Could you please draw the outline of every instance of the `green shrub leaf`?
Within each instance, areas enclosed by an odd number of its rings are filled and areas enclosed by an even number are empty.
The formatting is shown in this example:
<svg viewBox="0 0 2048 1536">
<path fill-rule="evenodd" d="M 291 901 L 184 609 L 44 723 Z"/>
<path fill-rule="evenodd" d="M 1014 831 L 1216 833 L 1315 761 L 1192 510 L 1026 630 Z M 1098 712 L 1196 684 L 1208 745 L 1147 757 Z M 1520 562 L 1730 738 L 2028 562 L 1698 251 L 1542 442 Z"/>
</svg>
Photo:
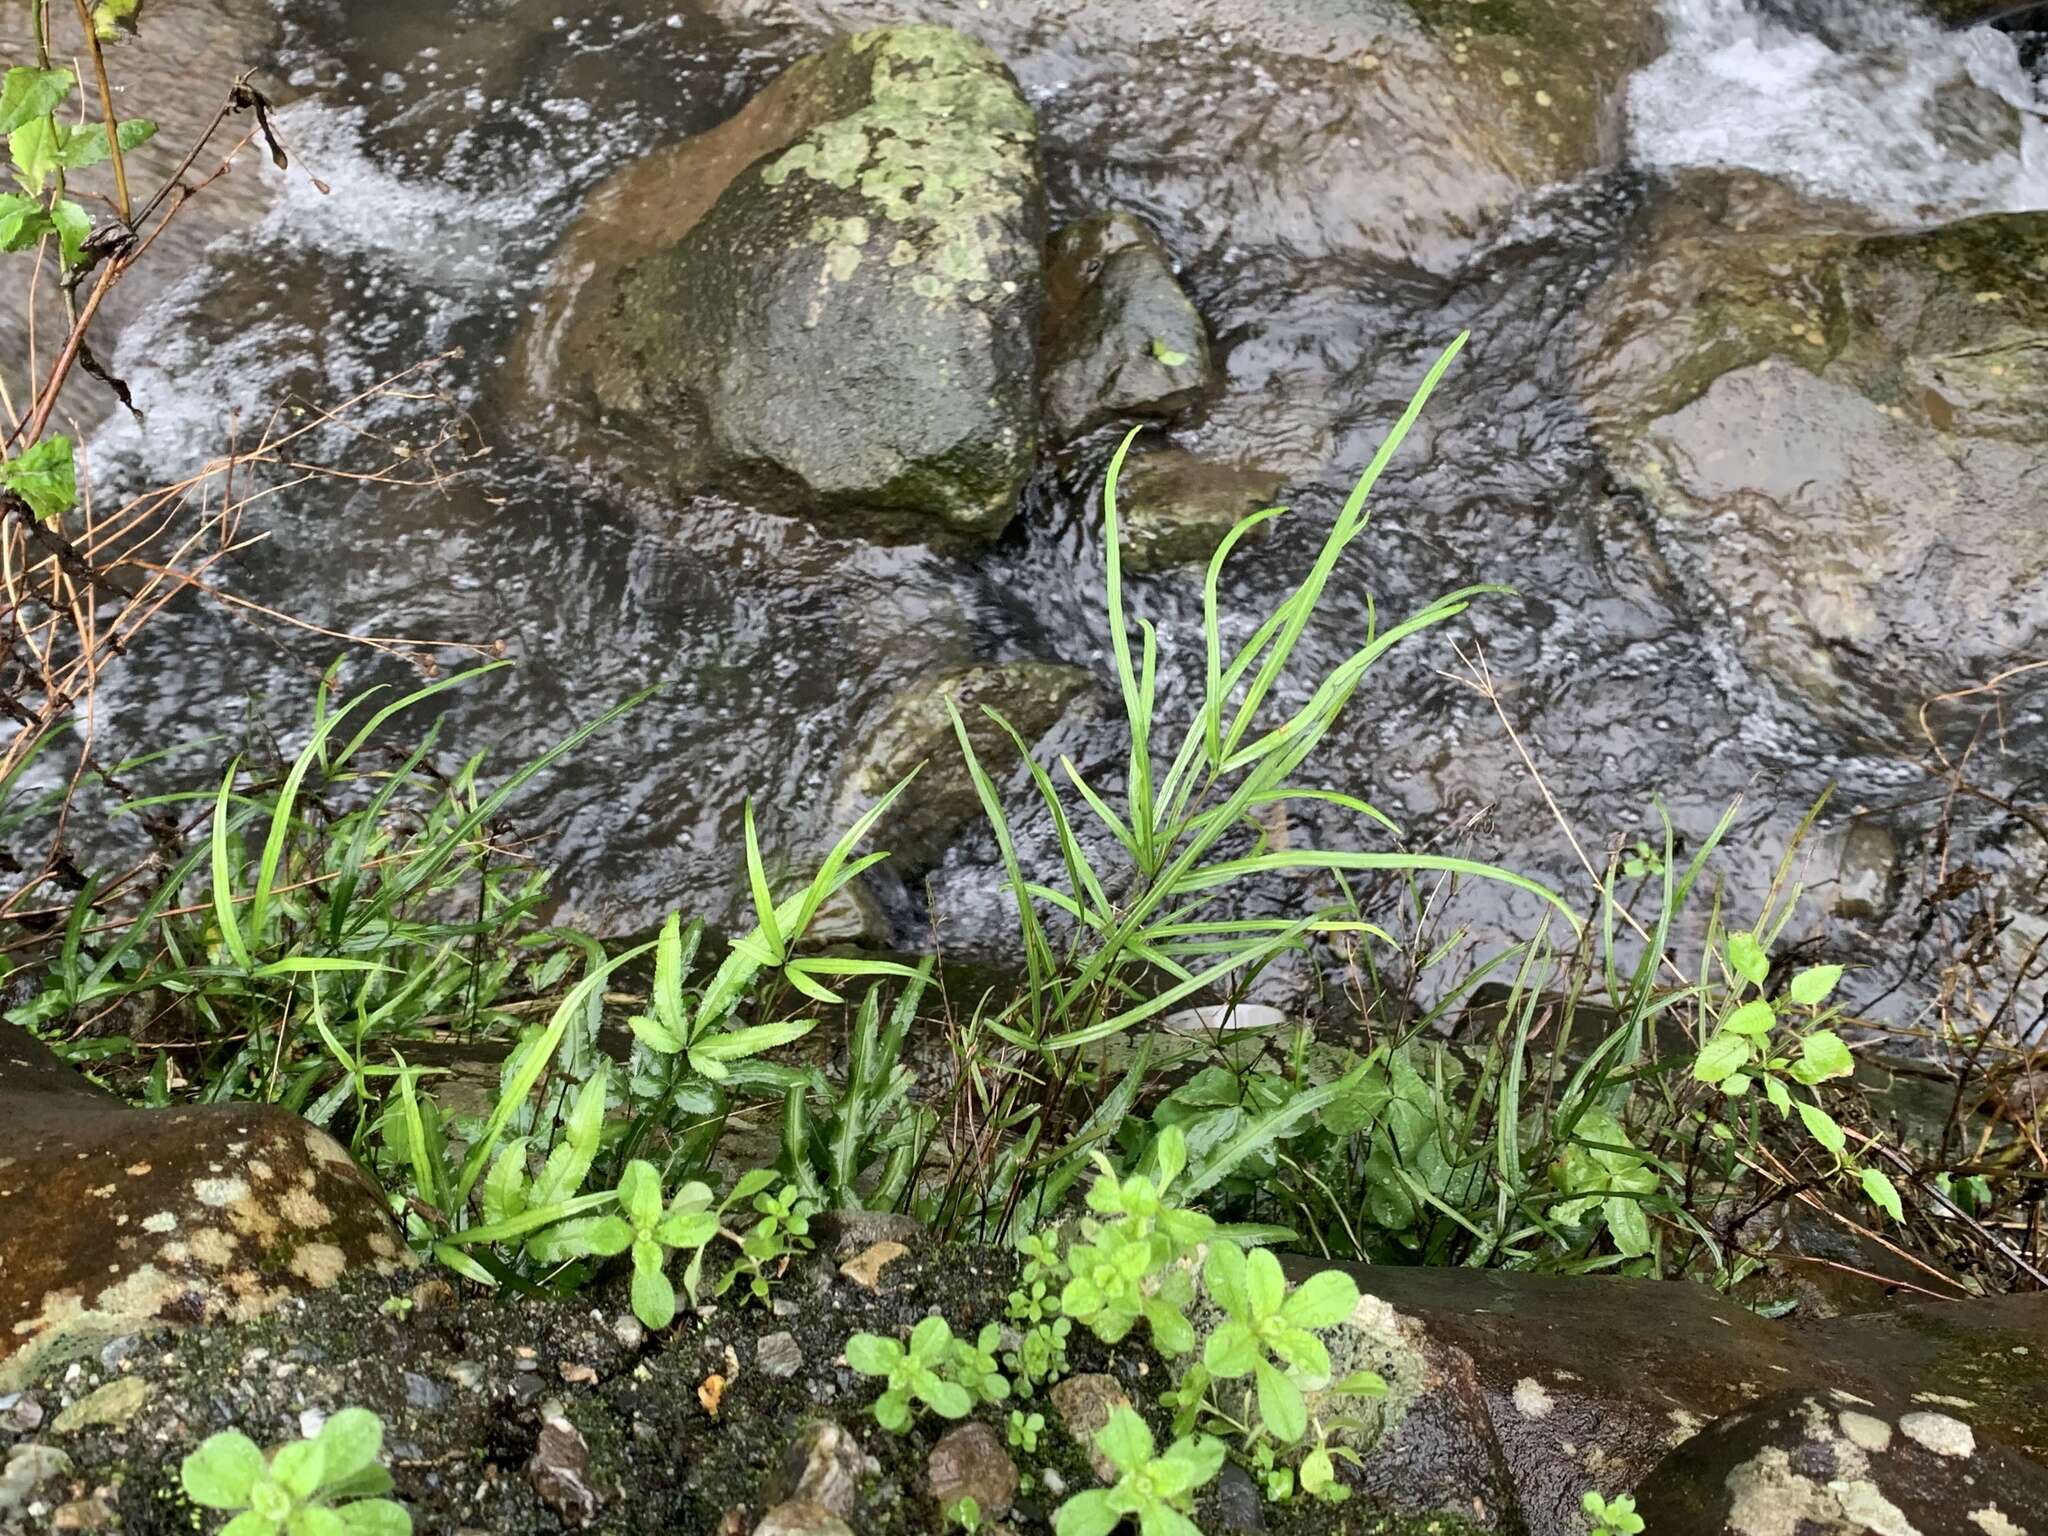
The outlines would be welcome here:
<svg viewBox="0 0 2048 1536">
<path fill-rule="evenodd" d="M 1812 1007 L 1820 1005 L 1832 994 L 1844 971 L 1841 965 L 1827 965 L 1807 969 L 1794 978 L 1787 991 L 1791 1001 L 1801 1006 Z"/>
<path fill-rule="evenodd" d="M 1884 1172 L 1875 1168 L 1865 1168 L 1861 1174 L 1861 1184 L 1867 1196 L 1896 1224 L 1903 1224 L 1905 1219 L 1900 1196 L 1894 1184 Z"/>
<path fill-rule="evenodd" d="M 262 1450 L 246 1436 L 236 1431 L 224 1431 L 210 1437 L 182 1461 L 179 1479 L 187 1495 L 194 1503 L 210 1508 L 231 1509 L 246 1507 L 255 1484 L 266 1475 L 267 1465 Z"/>
<path fill-rule="evenodd" d="M 1768 959 L 1761 944 L 1752 933 L 1742 932 L 1729 935 L 1726 946 L 1726 953 L 1730 967 L 1737 975 L 1755 985 L 1762 986 L 1768 974 Z"/>
</svg>

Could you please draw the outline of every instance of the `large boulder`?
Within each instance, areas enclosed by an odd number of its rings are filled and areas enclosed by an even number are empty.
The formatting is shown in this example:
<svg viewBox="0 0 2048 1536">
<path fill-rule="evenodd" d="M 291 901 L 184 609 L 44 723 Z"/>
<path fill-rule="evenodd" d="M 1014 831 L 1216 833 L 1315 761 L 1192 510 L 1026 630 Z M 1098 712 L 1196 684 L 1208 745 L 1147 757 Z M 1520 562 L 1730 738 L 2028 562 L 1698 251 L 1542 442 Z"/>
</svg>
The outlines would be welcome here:
<svg viewBox="0 0 2048 1536">
<path fill-rule="evenodd" d="M 947 28 L 911 26 L 866 31 L 797 62 L 722 128 L 649 158 L 597 192 L 587 219 L 565 242 L 557 291 L 526 342 L 525 373 L 537 396 L 585 392 L 608 416 L 634 427 L 683 479 L 742 479 L 824 511 L 861 510 L 930 519 L 977 534 L 995 533 L 1009 520 L 1036 453 L 1035 346 L 1042 302 L 1043 201 L 1033 114 L 1000 61 L 983 46 Z"/>
<path fill-rule="evenodd" d="M 910 17 L 952 25 L 988 43 L 1010 64 L 1040 107 L 1048 155 L 1079 201 L 1131 207 L 1158 225 L 1174 250 L 1189 259 L 1235 249 L 1282 248 L 1297 260 L 1363 252 L 1445 269 L 1497 229 L 1526 193 L 1619 161 L 1624 142 L 1623 99 L 1629 74 L 1656 54 L 1663 36 L 1656 0 L 1316 0 L 1008 0 L 713 0 L 718 15 L 761 24 L 768 44 L 792 26 L 809 35 Z"/>
<path fill-rule="evenodd" d="M 1715 214 L 1730 201 L 1726 178 L 1699 175 L 1680 181 L 1653 215 L 1642 255 L 1619 270 L 1589 306 L 1577 378 L 1618 478 L 1645 495 L 1665 557 L 1720 614 L 1751 665 L 1843 727 L 1896 740 L 1927 696 L 1979 679 L 2048 636 L 2048 522 L 2013 487 L 2043 482 L 2048 458 L 2048 214 L 1992 215 L 1915 233 L 1869 233 L 1830 219 L 1821 228 L 1735 228 Z"/>
<path fill-rule="evenodd" d="M 12 1025 L 0 1024 L 0 1391 L 52 1363 L 155 1326 L 252 1319 L 295 1296 L 327 1288 L 352 1271 L 390 1272 L 405 1262 L 405 1250 L 379 1193 L 329 1135 L 276 1107 L 245 1105 L 137 1111 L 87 1085 L 37 1041 Z"/>
</svg>

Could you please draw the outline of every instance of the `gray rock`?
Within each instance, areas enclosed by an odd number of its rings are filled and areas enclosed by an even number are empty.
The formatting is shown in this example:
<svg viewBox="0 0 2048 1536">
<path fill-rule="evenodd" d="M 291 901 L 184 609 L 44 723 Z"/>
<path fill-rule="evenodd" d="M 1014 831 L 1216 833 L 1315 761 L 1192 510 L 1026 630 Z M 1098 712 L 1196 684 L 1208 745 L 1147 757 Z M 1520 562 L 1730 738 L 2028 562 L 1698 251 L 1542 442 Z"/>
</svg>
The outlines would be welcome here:
<svg viewBox="0 0 2048 1536">
<path fill-rule="evenodd" d="M 1261 1490 L 1246 1470 L 1233 1462 L 1226 1462 L 1204 1500 L 1209 1521 L 1204 1528 L 1229 1536 L 1256 1536 L 1266 1530 Z"/>
<path fill-rule="evenodd" d="M 1206 562 L 1234 526 L 1250 514 L 1273 505 L 1286 478 L 1278 472 L 1207 459 L 1176 448 L 1160 448 L 1132 455 L 1119 479 L 1117 503 L 1124 564 L 1133 571 L 1155 570 L 1179 564 Z"/>
<path fill-rule="evenodd" d="M 804 1357 L 801 1349 L 792 1335 L 785 1331 L 766 1335 L 757 1344 L 756 1365 L 765 1375 L 777 1379 L 786 1379 L 795 1375 L 802 1366 Z"/>
<path fill-rule="evenodd" d="M 71 1458 L 62 1450 L 44 1445 L 24 1443 L 10 1447 L 4 1466 L 0 1471 L 0 1517 L 9 1516 L 24 1508 L 42 1485 L 67 1474 L 72 1468 Z"/>
<path fill-rule="evenodd" d="M 914 683 L 886 705 L 849 772 L 843 809 L 851 816 L 923 763 L 913 790 L 897 802 L 869 842 L 890 851 L 897 865 L 913 871 L 936 864 L 963 828 L 981 817 L 982 809 L 946 710 L 949 701 L 958 709 L 983 769 L 999 782 L 1016 761 L 1016 746 L 1005 732 L 982 712 L 985 706 L 999 711 L 1028 744 L 1044 734 L 1089 684 L 1089 675 L 1077 668 L 1047 662 L 1025 661 L 961 668 Z"/>
<path fill-rule="evenodd" d="M 1067 439 L 1119 418 L 1169 416 L 1198 401 L 1214 380 L 1206 328 L 1176 279 L 1169 254 L 1150 228 L 1129 214 L 1105 212 L 1058 232 L 1048 251 L 1046 271 L 1047 304 L 1041 350 L 1046 425 L 1057 438 Z"/>
<path fill-rule="evenodd" d="M 0 1226 L 0 1390 L 16 1386 L 50 1361 L 93 1356 L 111 1340 L 151 1327 L 253 1318 L 291 1298 L 328 1287 L 355 1268 L 390 1273 L 409 1260 L 381 1196 L 332 1137 L 279 1108 L 238 1104 L 143 1112 L 97 1092 L 16 1026 L 0 1024 L 0 1204 L 10 1215 Z"/>
<path fill-rule="evenodd" d="M 1966 1532 L 1997 1536 L 2048 1529 L 2048 1472 L 1997 1444 L 1980 1443 L 1968 1421 L 1944 1410 L 1893 1412 L 1849 1391 L 1780 1393 L 1720 1420 L 1667 1456 L 1637 1488 L 1638 1512 L 1656 1536 L 1768 1536 L 1795 1531 L 1821 1536 L 1903 1536 L 1910 1532 Z"/>
<path fill-rule="evenodd" d="M 594 197 L 592 211 L 565 243 L 563 299 L 537 323 L 523 354 L 528 382 L 537 390 L 588 389 L 602 410 L 643 431 L 670 472 L 785 490 L 808 509 L 896 514 L 990 535 L 1008 523 L 1036 452 L 1035 340 L 1042 307 L 1043 204 L 1034 116 L 999 59 L 951 29 L 912 26 L 861 32 L 795 64 L 721 128 L 628 169 Z"/>
<path fill-rule="evenodd" d="M 818 1507 L 835 1517 L 851 1516 L 867 1466 L 867 1457 L 859 1439 L 850 1431 L 832 1420 L 817 1420 L 804 1426 L 788 1446 L 764 1487 L 763 1502 L 773 1506 L 797 1504 Z"/>
<path fill-rule="evenodd" d="M 942 1511 L 950 1511 L 970 1497 L 984 1520 L 999 1520 L 1009 1513 L 1019 1485 L 1019 1472 L 1000 1436 L 986 1423 L 975 1419 L 948 1431 L 933 1448 L 928 1459 L 929 1492 Z"/>
</svg>

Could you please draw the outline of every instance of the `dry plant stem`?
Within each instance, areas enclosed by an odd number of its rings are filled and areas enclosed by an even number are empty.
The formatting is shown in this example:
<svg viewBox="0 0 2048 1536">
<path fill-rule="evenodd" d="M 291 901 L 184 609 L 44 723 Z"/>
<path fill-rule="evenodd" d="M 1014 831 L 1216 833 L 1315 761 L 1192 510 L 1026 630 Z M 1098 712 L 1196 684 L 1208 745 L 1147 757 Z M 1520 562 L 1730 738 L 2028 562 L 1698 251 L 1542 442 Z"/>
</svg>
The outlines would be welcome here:
<svg viewBox="0 0 2048 1536">
<path fill-rule="evenodd" d="M 74 0 L 95 73 L 116 186 L 118 213 L 125 224 L 131 219 L 131 203 L 111 91 L 98 34 L 85 0 Z"/>
<path fill-rule="evenodd" d="M 1475 640 L 1471 658 L 1453 643 L 1452 649 L 1466 668 L 1465 674 L 1441 671 L 1437 674 L 1474 690 L 1492 706 L 1509 740 L 1596 890 L 1603 889 L 1603 882 L 1566 817 L 1552 795 L 1543 776 L 1508 715 L 1481 648 Z M 1652 937 L 1632 913 L 1617 904 L 1616 909 L 1624 920 L 1647 944 Z M 1682 985 L 1689 984 L 1681 969 L 1667 956 L 1659 955 L 1659 961 Z"/>
</svg>

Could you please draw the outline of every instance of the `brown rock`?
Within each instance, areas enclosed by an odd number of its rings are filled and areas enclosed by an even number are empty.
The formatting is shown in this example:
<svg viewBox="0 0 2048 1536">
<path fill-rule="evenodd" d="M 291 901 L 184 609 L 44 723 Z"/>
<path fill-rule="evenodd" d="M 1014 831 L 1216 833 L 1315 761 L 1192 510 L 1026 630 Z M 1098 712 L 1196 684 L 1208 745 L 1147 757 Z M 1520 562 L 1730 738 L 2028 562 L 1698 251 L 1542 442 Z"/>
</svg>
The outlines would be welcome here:
<svg viewBox="0 0 2048 1536">
<path fill-rule="evenodd" d="M 589 1448 L 584 1436 L 565 1418 L 555 1415 L 545 1419 L 526 1473 L 537 1495 L 570 1525 L 587 1525 L 597 1514 L 599 1499 L 587 1480 Z"/>
<path fill-rule="evenodd" d="M 29 1035 L 0 1023 L 0 1391 L 18 1384 L 43 1365 L 149 1326 L 251 1319 L 294 1295 L 325 1288 L 358 1267 L 387 1273 L 408 1260 L 380 1194 L 332 1137 L 276 1107 L 236 1105 L 154 1111 L 133 1110 L 94 1090 Z"/>
<path fill-rule="evenodd" d="M 1115 1408 L 1131 1406 L 1131 1398 L 1114 1378 L 1099 1373 L 1069 1376 L 1051 1388 L 1050 1399 L 1067 1434 L 1086 1451 L 1092 1470 L 1104 1484 L 1115 1482 L 1119 1475 L 1115 1467 L 1096 1445 L 1094 1436 L 1107 1424 Z"/>
<path fill-rule="evenodd" d="M 965 1423 L 947 1433 L 931 1451 L 928 1461 L 929 1488 L 941 1511 L 950 1511 L 966 1499 L 972 1498 L 983 1519 L 999 1520 L 1009 1512 L 1019 1485 L 1019 1473 L 1001 1438 L 987 1423 L 978 1420 Z"/>
</svg>

